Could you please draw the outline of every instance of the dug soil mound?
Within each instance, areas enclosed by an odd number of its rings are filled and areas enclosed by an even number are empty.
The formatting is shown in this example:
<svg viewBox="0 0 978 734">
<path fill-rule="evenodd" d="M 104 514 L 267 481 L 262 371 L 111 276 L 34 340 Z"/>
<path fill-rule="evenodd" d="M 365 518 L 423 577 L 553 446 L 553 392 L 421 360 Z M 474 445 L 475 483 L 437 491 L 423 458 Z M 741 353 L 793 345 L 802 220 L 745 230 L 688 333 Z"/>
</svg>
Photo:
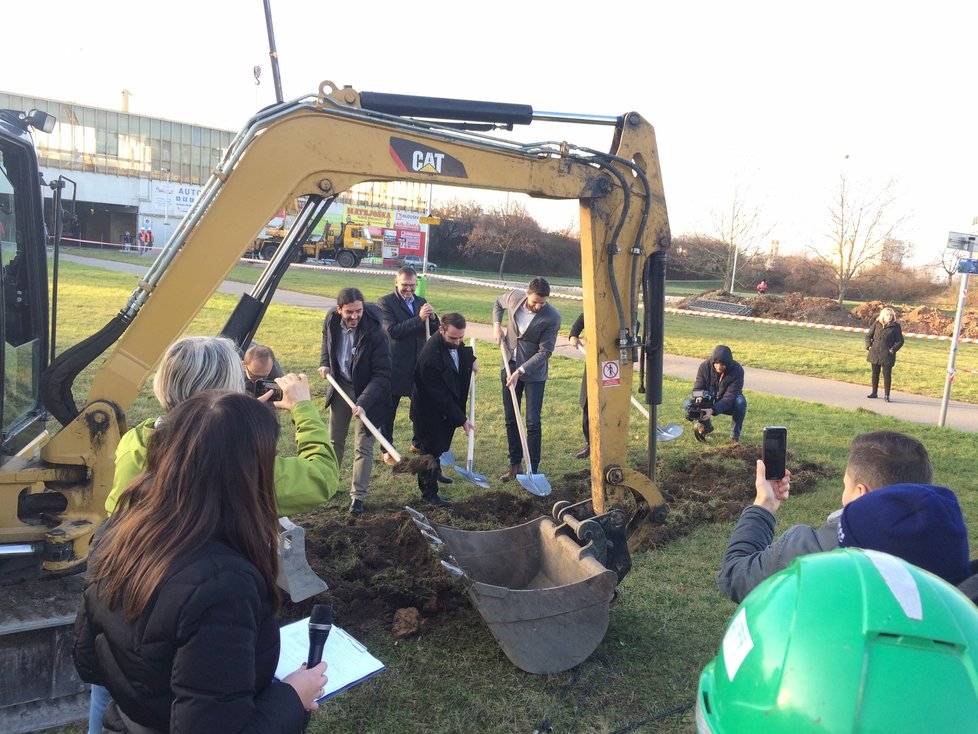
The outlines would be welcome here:
<svg viewBox="0 0 978 734">
<path fill-rule="evenodd" d="M 830 325 L 869 328 L 886 304 L 879 301 L 870 301 L 848 310 L 841 306 L 834 299 L 819 297 L 808 297 L 801 293 L 790 293 L 783 296 L 766 295 L 753 297 L 735 296 L 724 290 L 714 290 L 685 298 L 678 304 L 678 308 L 687 308 L 696 298 L 751 306 L 753 317 Z M 954 318 L 939 310 L 928 306 L 921 306 L 909 309 L 894 307 L 904 333 L 949 336 L 953 335 Z M 965 311 L 962 321 L 961 336 L 967 338 L 978 338 L 978 311 Z"/>
<path fill-rule="evenodd" d="M 407 512 L 366 514 L 356 519 L 336 515 L 336 507 L 310 512 L 300 520 L 306 531 L 306 551 L 311 567 L 330 585 L 327 594 L 341 625 L 355 634 L 379 626 L 419 632 L 454 616 L 476 614 L 462 589 L 439 564 Z M 664 524 L 654 527 L 644 547 L 657 548 L 693 531 L 701 525 L 732 520 L 754 498 L 753 475 L 758 446 L 736 445 L 710 448 L 662 471 L 659 486 L 670 507 Z M 454 504 L 450 510 L 425 510 L 430 521 L 470 531 L 515 526 L 549 513 L 553 504 L 561 500 L 575 502 L 590 498 L 590 474 L 584 469 L 554 481 L 554 491 L 547 499 L 521 492 L 489 491 Z M 834 474 L 820 465 L 791 463 L 799 468 L 792 475 L 792 493 L 810 492 L 818 478 Z M 286 607 L 288 618 L 307 616 L 314 600 Z M 394 615 L 411 607 L 420 611 L 420 615 L 412 613 Z"/>
<path fill-rule="evenodd" d="M 851 326 L 858 327 L 863 325 L 859 319 L 832 299 L 821 297 L 808 297 L 801 293 L 791 293 L 782 297 L 766 295 L 757 297 L 749 300 L 753 310 L 753 315 L 757 317 L 842 326 Z"/>
</svg>

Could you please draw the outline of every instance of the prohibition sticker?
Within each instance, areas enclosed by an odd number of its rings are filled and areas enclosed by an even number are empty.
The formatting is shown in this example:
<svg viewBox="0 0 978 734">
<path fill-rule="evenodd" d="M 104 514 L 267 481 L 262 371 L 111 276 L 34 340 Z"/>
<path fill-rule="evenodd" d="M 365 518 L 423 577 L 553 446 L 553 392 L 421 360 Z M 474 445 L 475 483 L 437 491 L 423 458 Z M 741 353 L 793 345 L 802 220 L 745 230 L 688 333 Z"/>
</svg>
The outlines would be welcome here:
<svg viewBox="0 0 978 734">
<path fill-rule="evenodd" d="M 619 366 L 617 361 L 605 361 L 601 363 L 601 383 L 602 387 L 620 386 L 620 375 Z"/>
</svg>

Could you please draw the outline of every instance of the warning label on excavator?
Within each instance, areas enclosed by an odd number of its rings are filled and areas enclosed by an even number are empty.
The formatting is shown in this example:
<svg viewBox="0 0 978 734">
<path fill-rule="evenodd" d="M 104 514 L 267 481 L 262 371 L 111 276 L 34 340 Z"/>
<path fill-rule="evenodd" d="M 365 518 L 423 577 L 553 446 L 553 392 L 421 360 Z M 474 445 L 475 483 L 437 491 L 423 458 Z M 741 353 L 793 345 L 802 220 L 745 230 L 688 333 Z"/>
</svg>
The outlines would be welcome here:
<svg viewBox="0 0 978 734">
<path fill-rule="evenodd" d="M 617 361 L 605 361 L 601 363 L 602 387 L 620 386 L 620 373 L 619 366 Z"/>
</svg>

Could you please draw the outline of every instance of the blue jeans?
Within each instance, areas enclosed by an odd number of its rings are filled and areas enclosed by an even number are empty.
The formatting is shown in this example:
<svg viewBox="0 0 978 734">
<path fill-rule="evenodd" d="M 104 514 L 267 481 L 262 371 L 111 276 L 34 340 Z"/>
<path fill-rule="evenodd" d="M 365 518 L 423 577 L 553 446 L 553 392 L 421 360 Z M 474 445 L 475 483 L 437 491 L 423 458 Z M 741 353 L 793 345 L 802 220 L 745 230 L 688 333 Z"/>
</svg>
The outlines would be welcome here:
<svg viewBox="0 0 978 734">
<path fill-rule="evenodd" d="M 106 708 L 111 701 L 111 695 L 108 689 L 98 684 L 92 684 L 91 688 L 90 711 L 89 715 L 88 734 L 101 734 L 102 730 L 103 715 Z"/>
<path fill-rule="evenodd" d="M 731 437 L 739 440 L 747 411 L 747 401 L 743 395 L 738 395 L 729 410 L 723 411 L 724 414 L 728 414 L 732 416 L 732 428 Z"/>
<path fill-rule="evenodd" d="M 524 413 L 530 464 L 534 473 L 538 473 L 541 454 L 541 415 L 546 381 L 525 383 L 520 379 L 515 385 L 516 401 L 522 405 L 522 397 L 526 396 Z M 506 386 L 506 371 L 501 369 L 502 391 L 508 446 L 509 465 L 520 464 L 523 460 L 523 451 L 517 424 L 517 420 L 509 390 Z"/>
</svg>

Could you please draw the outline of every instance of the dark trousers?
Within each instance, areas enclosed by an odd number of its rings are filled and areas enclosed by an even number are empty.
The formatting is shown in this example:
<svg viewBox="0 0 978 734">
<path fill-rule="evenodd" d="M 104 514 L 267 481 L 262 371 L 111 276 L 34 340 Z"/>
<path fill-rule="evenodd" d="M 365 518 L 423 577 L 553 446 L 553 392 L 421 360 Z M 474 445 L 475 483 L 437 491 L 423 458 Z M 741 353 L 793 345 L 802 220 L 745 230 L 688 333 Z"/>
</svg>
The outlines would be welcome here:
<svg viewBox="0 0 978 734">
<path fill-rule="evenodd" d="M 410 399 L 409 396 L 391 395 L 391 407 L 389 413 L 389 421 L 380 427 L 382 435 L 393 445 L 393 429 L 400 400 L 404 397 Z M 416 433 L 412 432 L 412 436 L 411 445 L 416 447 L 420 446 L 419 440 Z M 387 453 L 381 448 L 382 453 Z"/>
<path fill-rule="evenodd" d="M 541 454 L 542 421 L 541 417 L 546 381 L 525 383 L 521 380 L 514 385 L 518 404 L 522 405 L 524 394 L 526 399 L 524 413 L 528 447 L 530 455 L 529 459 L 534 473 L 538 473 Z M 502 390 L 508 446 L 509 465 L 516 465 L 523 461 L 523 451 L 517 424 L 517 418 L 509 390 L 506 386 L 506 371 L 501 369 Z"/>
<path fill-rule="evenodd" d="M 884 386 L 884 392 L 885 396 L 889 396 L 891 388 L 891 378 L 893 365 L 883 364 L 872 364 L 872 393 L 876 394 L 878 389 L 880 374 L 882 370 Z"/>
<path fill-rule="evenodd" d="M 438 489 L 437 477 L 440 471 L 439 460 L 440 454 L 436 456 L 431 455 L 434 463 L 435 469 L 430 471 L 422 471 L 417 474 L 417 482 L 422 498 L 428 500 L 438 495 Z"/>
<path fill-rule="evenodd" d="M 583 406 L 582 429 L 586 447 L 589 446 L 590 440 L 588 403 L 586 400 Z"/>
</svg>

